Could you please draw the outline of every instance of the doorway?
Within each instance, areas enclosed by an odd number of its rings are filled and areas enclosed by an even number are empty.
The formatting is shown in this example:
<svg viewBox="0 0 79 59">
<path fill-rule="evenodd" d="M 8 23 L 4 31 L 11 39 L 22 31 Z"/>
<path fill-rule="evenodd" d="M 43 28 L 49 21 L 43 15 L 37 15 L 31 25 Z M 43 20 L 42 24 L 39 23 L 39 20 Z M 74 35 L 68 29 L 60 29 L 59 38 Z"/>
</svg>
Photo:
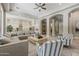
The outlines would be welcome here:
<svg viewBox="0 0 79 59">
<path fill-rule="evenodd" d="M 50 31 L 49 31 L 51 36 L 56 36 L 63 33 L 63 15 L 59 14 L 57 15 L 56 15 L 52 17 L 51 16 L 49 23 L 50 21 L 49 25 Z"/>
<path fill-rule="evenodd" d="M 69 33 L 71 33 L 75 36 L 79 36 L 79 8 L 78 8 L 74 10 L 72 10 L 69 14 L 69 22 L 68 20 L 69 24 Z"/>
<path fill-rule="evenodd" d="M 46 35 L 47 31 L 47 23 L 46 19 L 43 19 L 41 22 L 41 33 L 42 35 Z"/>
</svg>

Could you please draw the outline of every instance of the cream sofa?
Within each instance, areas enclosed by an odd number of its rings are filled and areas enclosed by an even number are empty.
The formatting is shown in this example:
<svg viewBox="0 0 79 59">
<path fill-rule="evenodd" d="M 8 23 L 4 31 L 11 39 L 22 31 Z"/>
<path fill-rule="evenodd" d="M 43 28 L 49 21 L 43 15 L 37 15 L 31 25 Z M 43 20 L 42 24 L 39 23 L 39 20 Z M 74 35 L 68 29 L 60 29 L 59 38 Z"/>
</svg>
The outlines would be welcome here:
<svg viewBox="0 0 79 59">
<path fill-rule="evenodd" d="M 10 43 L 2 45 L 0 45 L 0 56 L 27 56 L 28 54 L 28 40 L 24 40 L 22 41 L 10 42 Z"/>
</svg>

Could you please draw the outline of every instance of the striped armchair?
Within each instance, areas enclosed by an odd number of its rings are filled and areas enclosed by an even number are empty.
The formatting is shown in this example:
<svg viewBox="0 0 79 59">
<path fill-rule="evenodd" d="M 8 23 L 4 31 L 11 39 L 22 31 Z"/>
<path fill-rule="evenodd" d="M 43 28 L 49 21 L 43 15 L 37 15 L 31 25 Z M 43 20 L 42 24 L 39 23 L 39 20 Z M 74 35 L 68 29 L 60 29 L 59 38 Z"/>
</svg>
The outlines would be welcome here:
<svg viewBox="0 0 79 59">
<path fill-rule="evenodd" d="M 66 46 L 71 46 L 72 44 L 73 38 L 73 34 L 64 34 L 62 37 L 62 35 L 57 37 L 62 40 L 63 40 L 63 45 Z"/>
<path fill-rule="evenodd" d="M 45 42 L 42 46 L 38 46 L 37 48 L 37 52 L 38 56 L 60 56 L 63 48 L 63 41 L 61 40 L 57 40 L 55 41 L 49 42 L 51 41 Z"/>
<path fill-rule="evenodd" d="M 63 41 L 64 46 L 71 46 L 72 44 L 73 38 L 73 34 L 67 34 L 63 35 L 63 37 L 64 43 Z"/>
</svg>

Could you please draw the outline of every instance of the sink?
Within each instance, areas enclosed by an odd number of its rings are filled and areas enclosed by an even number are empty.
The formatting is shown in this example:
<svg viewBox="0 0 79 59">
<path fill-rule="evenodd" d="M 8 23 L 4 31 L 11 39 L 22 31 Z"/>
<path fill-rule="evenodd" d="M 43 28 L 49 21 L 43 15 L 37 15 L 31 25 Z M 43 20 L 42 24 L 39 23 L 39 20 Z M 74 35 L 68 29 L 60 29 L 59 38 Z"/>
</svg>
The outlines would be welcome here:
<svg viewBox="0 0 79 59">
<path fill-rule="evenodd" d="M 0 45 L 3 45 L 9 43 L 9 41 L 4 40 L 0 40 Z"/>
</svg>

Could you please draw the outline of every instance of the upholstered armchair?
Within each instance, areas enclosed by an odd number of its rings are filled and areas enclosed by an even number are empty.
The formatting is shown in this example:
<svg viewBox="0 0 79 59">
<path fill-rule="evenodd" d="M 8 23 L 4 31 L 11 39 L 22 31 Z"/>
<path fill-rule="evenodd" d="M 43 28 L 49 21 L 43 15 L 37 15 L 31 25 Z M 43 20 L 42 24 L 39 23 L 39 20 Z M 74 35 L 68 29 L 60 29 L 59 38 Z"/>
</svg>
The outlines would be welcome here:
<svg viewBox="0 0 79 59">
<path fill-rule="evenodd" d="M 63 37 L 64 43 L 63 41 L 64 46 L 71 46 L 72 44 L 73 38 L 73 34 L 67 34 L 63 35 Z"/>
<path fill-rule="evenodd" d="M 37 52 L 38 56 L 57 56 L 61 55 L 61 54 L 63 47 L 63 41 L 61 40 L 57 40 L 55 41 L 51 41 L 53 42 L 49 41 L 46 42 L 42 45 L 37 47 Z"/>
</svg>

